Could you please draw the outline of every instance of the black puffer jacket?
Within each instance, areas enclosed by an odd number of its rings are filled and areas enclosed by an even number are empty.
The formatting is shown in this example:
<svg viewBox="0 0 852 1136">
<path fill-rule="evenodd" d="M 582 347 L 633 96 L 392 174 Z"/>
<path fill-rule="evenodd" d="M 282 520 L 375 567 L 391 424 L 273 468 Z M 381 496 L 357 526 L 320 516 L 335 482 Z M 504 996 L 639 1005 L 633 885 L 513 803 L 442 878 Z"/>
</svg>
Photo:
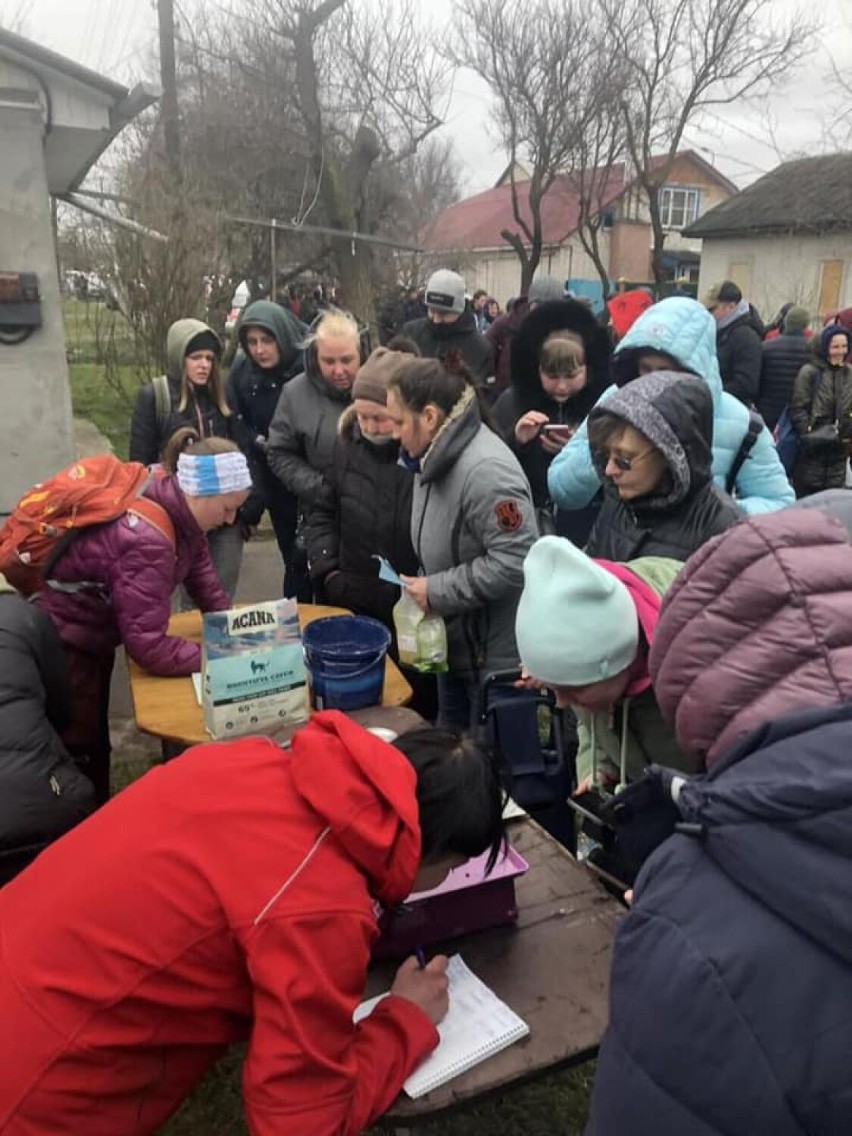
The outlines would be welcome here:
<svg viewBox="0 0 852 1136">
<path fill-rule="evenodd" d="M 659 491 L 625 502 L 619 498 L 613 485 L 605 484 L 604 502 L 586 547 L 588 556 L 622 562 L 651 555 L 685 561 L 709 539 L 731 527 L 741 517 L 735 505 L 714 486 L 711 475 L 713 420 L 713 398 L 706 383 L 692 375 L 658 372 L 636 379 L 590 413 L 589 425 L 605 416 L 617 417 L 645 436 L 666 458 L 670 474 Z M 604 458 L 595 459 L 599 474 L 603 480 Z"/>
<path fill-rule="evenodd" d="M 724 390 L 733 395 L 747 406 L 751 406 L 758 397 L 761 369 L 763 327 L 751 309 L 747 309 L 740 316 L 725 327 L 717 330 L 717 357 Z"/>
<path fill-rule="evenodd" d="M 790 418 L 798 434 L 803 436 L 820 427 L 836 423 L 838 428 L 838 442 L 815 448 L 806 444 L 800 446 L 792 477 L 798 497 L 827 489 L 844 488 L 847 463 L 846 442 L 852 441 L 852 365 L 845 363 L 839 367 L 832 367 L 827 360 L 827 346 L 835 331 L 830 326 L 822 332 L 819 346 L 812 362 L 804 365 L 796 376 L 790 406 Z"/>
<path fill-rule="evenodd" d="M 325 475 L 332 465 L 339 418 L 351 399 L 350 391 L 340 391 L 324 380 L 320 372 L 314 343 L 305 354 L 305 372 L 284 385 L 269 431 L 267 458 L 270 469 L 290 493 L 297 497 L 306 515 L 321 501 L 327 484 Z"/>
<path fill-rule="evenodd" d="M 0 578 L 0 883 L 11 874 L 5 870 L 9 854 L 28 846 L 49 843 L 81 821 L 96 807 L 93 786 L 72 762 L 57 733 L 69 723 L 71 710 L 64 656 L 59 639 L 48 616 L 36 606 L 25 602 Z"/>
<path fill-rule="evenodd" d="M 791 400 L 795 378 L 803 365 L 813 359 L 811 343 L 802 332 L 784 332 L 762 344 L 762 359 L 760 385 L 756 406 L 770 430 L 774 429 L 783 411 Z"/>
<path fill-rule="evenodd" d="M 410 528 L 413 475 L 398 464 L 399 446 L 394 440 L 378 446 L 362 438 L 352 407 L 344 411 L 331 465 L 326 475 L 329 491 L 311 513 L 307 530 L 307 545 L 311 577 L 321 587 L 327 601 L 379 619 L 391 627 L 393 606 L 399 598 L 399 588 L 378 579 L 378 562 L 372 557 L 382 554 L 400 574 L 417 575 L 418 561 L 411 542 Z"/>
<path fill-rule="evenodd" d="M 454 324 L 435 324 L 427 317 L 405 323 L 400 334 L 413 340 L 417 345 L 422 356 L 441 359 L 450 351 L 458 351 L 477 385 L 492 389 L 494 385 L 494 351 L 491 343 L 478 331 L 472 310 L 468 307 Z"/>
<path fill-rule="evenodd" d="M 535 504 L 540 507 L 548 500 L 547 473 L 553 457 L 542 448 L 539 437 L 522 446 L 515 437 L 514 426 L 518 419 L 532 409 L 547 414 L 552 423 L 578 425 L 585 419 L 609 384 L 609 363 L 610 349 L 608 335 L 585 305 L 569 300 L 557 300 L 539 304 L 526 315 L 512 342 L 511 387 L 501 395 L 493 409 L 494 418 L 504 440 L 515 453 L 529 481 Z M 564 329 L 577 333 L 583 340 L 587 370 L 587 382 L 583 390 L 566 402 L 559 403 L 546 394 L 541 384 L 539 370 L 539 353 L 544 342 L 551 333 Z"/>
</svg>

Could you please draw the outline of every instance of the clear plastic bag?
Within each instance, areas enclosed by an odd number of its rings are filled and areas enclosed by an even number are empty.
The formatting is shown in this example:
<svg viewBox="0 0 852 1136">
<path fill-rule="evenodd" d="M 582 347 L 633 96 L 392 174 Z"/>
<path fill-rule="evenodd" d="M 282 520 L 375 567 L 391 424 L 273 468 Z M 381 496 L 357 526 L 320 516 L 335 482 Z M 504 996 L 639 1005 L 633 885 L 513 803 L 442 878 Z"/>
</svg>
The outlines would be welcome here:
<svg viewBox="0 0 852 1136">
<path fill-rule="evenodd" d="M 448 668 L 448 654 L 446 628 L 442 617 L 433 613 L 424 613 L 406 590 L 402 590 L 401 598 L 394 607 L 393 616 L 400 662 L 424 673 L 437 673 L 446 672 Z"/>
</svg>

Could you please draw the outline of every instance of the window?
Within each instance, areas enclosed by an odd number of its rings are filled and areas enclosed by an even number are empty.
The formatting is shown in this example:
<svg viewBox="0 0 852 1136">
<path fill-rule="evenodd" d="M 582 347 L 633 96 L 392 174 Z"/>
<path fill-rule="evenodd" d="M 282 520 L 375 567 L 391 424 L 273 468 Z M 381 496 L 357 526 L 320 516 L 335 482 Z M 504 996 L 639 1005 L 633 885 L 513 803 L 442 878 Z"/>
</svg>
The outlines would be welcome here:
<svg viewBox="0 0 852 1136">
<path fill-rule="evenodd" d="M 700 196 L 700 190 L 663 186 L 660 193 L 660 209 L 661 221 L 664 228 L 679 230 L 684 228 L 697 219 Z"/>
</svg>

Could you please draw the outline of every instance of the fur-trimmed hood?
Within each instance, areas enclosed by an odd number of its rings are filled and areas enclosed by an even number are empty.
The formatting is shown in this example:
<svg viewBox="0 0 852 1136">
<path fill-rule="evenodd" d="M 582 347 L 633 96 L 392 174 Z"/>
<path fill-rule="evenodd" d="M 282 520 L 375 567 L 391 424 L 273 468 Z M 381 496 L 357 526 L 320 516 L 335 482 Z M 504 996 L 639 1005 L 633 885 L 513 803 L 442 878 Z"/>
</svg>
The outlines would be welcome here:
<svg viewBox="0 0 852 1136">
<path fill-rule="evenodd" d="M 542 388 L 539 372 L 539 355 L 544 342 L 554 331 L 565 330 L 573 332 L 581 338 L 584 346 L 587 371 L 587 383 L 583 390 L 564 404 L 571 409 L 571 420 L 582 421 L 588 414 L 610 382 L 609 366 L 610 346 L 608 335 L 585 305 L 571 300 L 555 300 L 539 304 L 530 310 L 523 320 L 511 344 L 511 385 L 522 413 L 534 408 L 550 415 L 555 404 Z"/>
<path fill-rule="evenodd" d="M 475 387 L 466 385 L 461 395 L 444 420 L 428 448 L 419 460 L 421 482 L 425 483 L 438 479 L 457 459 L 460 453 L 476 434 L 482 424 Z"/>
</svg>

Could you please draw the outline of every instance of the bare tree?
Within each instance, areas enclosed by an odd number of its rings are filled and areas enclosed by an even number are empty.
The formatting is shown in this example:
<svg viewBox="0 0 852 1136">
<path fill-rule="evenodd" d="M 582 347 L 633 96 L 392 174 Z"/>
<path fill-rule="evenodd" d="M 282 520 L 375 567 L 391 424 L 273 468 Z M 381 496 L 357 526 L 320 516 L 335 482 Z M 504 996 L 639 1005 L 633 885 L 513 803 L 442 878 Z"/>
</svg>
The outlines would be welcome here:
<svg viewBox="0 0 852 1136">
<path fill-rule="evenodd" d="M 542 205 L 556 178 L 575 165 L 586 134 L 602 113 L 598 99 L 608 86 L 597 77 L 607 75 L 611 83 L 616 78 L 605 49 L 605 25 L 576 0 L 542 0 L 524 4 L 502 0 L 456 0 L 453 43 L 447 53 L 456 64 L 476 72 L 490 86 L 500 138 L 508 154 L 514 228 L 502 230 L 501 235 L 515 250 L 521 265 L 521 291 L 525 293 L 541 259 L 543 246 Z M 515 174 L 519 165 L 529 170 L 529 180 L 519 181 Z"/>
<path fill-rule="evenodd" d="M 629 78 L 621 109 L 634 176 L 647 197 L 652 231 L 652 274 L 658 283 L 664 278 L 663 255 L 666 232 L 661 219 L 660 191 L 669 177 L 686 129 L 697 121 L 704 110 L 760 95 L 786 79 L 811 48 L 815 28 L 811 18 L 797 13 L 785 19 L 771 0 L 597 0 L 599 9 L 612 32 L 615 48 Z"/>
<path fill-rule="evenodd" d="M 397 164 L 411 157 L 441 122 L 439 110 L 449 93 L 447 67 L 430 48 L 430 40 L 414 0 L 376 0 L 356 6 L 340 0 L 248 0 L 253 24 L 263 38 L 272 39 L 292 62 L 295 96 L 307 157 L 304 198 L 300 221 L 314 220 L 313 211 L 320 204 L 325 223 L 342 234 L 330 238 L 329 247 L 346 305 L 365 322 L 375 325 L 373 255 L 368 243 L 351 239 L 351 233 L 375 234 L 380 220 L 371 189 L 374 171 L 382 164 Z"/>
</svg>

